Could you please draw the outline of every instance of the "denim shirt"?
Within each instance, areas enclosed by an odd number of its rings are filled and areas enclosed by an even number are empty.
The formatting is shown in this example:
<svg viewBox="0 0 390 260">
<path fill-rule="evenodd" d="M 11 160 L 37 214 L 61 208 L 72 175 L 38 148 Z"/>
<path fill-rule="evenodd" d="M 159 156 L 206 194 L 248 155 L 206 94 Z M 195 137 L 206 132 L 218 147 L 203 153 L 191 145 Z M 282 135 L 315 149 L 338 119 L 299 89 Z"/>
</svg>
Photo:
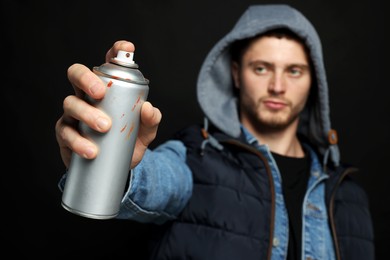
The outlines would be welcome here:
<svg viewBox="0 0 390 260">
<path fill-rule="evenodd" d="M 325 201 L 325 184 L 324 180 L 329 177 L 322 169 L 318 157 L 310 147 L 305 146 L 310 153 L 311 163 L 310 175 L 306 193 L 304 198 L 302 212 L 303 219 L 302 220 L 302 259 L 316 259 L 331 260 L 335 259 L 335 255 L 332 238 L 328 221 L 328 216 Z M 261 145 L 247 130 L 242 128 L 248 143 L 254 146 L 265 155 L 269 162 L 274 182 L 275 192 L 275 219 L 272 255 L 272 260 L 279 260 L 286 259 L 288 247 L 289 230 L 288 215 L 283 196 L 281 175 L 277 165 L 267 145 Z"/>
<path fill-rule="evenodd" d="M 162 223 L 177 216 L 185 206 L 192 193 L 192 172 L 186 164 L 186 149 L 183 143 L 172 140 L 158 147 L 153 151 L 148 150 L 140 164 L 132 170 L 129 187 L 121 203 L 121 209 L 117 218 L 124 219 L 130 219 L 142 222 Z M 316 154 L 308 147 L 310 152 L 311 164 L 309 183 L 303 203 L 302 236 L 302 259 L 316 259 L 331 260 L 335 259 L 334 249 L 329 224 L 324 192 L 325 185 L 324 180 L 329 177 L 323 170 Z M 282 182 L 280 173 L 275 161 L 267 145 L 262 145 L 247 131 L 243 129 L 247 141 L 264 154 L 268 160 L 274 179 L 276 204 L 275 209 L 275 220 L 272 256 L 272 260 L 279 260 L 286 259 L 287 255 L 289 233 L 288 217 L 282 191 Z"/>
<path fill-rule="evenodd" d="M 174 140 L 170 140 L 151 151 L 148 148 L 142 160 L 131 172 L 129 187 L 122 200 L 120 210 L 117 218 L 122 219 L 130 219 L 145 223 L 149 222 L 159 224 L 166 222 L 168 220 L 173 219 L 182 211 L 189 200 L 192 194 L 193 183 L 191 170 L 186 163 L 186 148 L 182 142 Z"/>
</svg>

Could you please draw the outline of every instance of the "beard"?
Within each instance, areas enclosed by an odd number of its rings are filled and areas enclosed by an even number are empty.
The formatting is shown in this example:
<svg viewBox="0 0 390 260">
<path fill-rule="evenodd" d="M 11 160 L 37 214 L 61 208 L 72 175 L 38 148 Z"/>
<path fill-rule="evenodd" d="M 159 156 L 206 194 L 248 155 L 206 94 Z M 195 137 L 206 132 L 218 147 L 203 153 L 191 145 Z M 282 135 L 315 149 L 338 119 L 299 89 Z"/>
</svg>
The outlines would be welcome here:
<svg viewBox="0 0 390 260">
<path fill-rule="evenodd" d="M 241 116 L 245 116 L 245 117 L 249 124 L 259 132 L 277 132 L 282 131 L 288 128 L 299 120 L 299 116 L 305 106 L 294 106 L 290 101 L 282 99 L 286 106 L 281 109 L 271 109 L 264 104 L 264 100 L 268 97 L 263 97 L 265 98 L 261 98 L 256 102 L 243 102 L 241 106 Z"/>
</svg>

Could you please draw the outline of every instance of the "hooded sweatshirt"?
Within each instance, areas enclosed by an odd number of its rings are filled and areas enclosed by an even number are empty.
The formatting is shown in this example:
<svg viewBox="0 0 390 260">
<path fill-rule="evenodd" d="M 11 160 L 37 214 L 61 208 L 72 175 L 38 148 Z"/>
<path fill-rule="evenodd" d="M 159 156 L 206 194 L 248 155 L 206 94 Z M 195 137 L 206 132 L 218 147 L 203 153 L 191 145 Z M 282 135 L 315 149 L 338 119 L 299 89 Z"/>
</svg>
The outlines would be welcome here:
<svg viewBox="0 0 390 260">
<path fill-rule="evenodd" d="M 323 159 L 324 165 L 329 163 L 338 166 L 340 162 L 336 133 L 331 129 L 329 113 L 328 90 L 320 40 L 313 26 L 301 13 L 287 5 L 255 5 L 248 8 L 237 22 L 233 29 L 212 48 L 201 67 L 197 84 L 197 98 L 206 118 L 205 129 L 209 120 L 213 126 L 210 135 L 202 135 L 200 127 L 190 127 L 178 133 L 177 139 L 168 141 L 152 151 L 148 149 L 139 165 L 133 169 L 130 179 L 129 187 L 124 196 L 118 218 L 158 224 L 152 233 L 157 237 L 151 251 L 156 259 L 273 259 L 286 253 L 274 254 L 273 226 L 279 228 L 278 221 L 282 219 L 278 213 L 275 197 L 278 189 L 271 159 L 243 139 L 237 104 L 230 68 L 230 45 L 235 41 L 251 37 L 273 29 L 287 28 L 302 38 L 308 49 L 313 68 L 315 95 L 312 107 L 307 106 L 301 116 L 298 132 L 311 142 Z M 321 253 L 331 259 L 332 254 L 328 254 L 323 250 L 331 250 L 324 241 L 333 239 L 338 259 L 373 259 L 372 227 L 365 193 L 352 182 L 343 167 L 329 167 L 329 179 L 326 186 L 323 181 L 325 173 L 315 176 L 322 170 L 317 158 L 315 164 L 316 171 L 312 174 L 313 185 L 309 192 L 314 195 L 310 209 L 316 211 L 308 217 L 315 220 L 310 228 L 305 229 L 313 235 L 307 235 L 306 249 Z M 321 229 L 330 234 L 327 224 L 327 215 L 318 215 L 318 204 L 325 211 L 325 204 L 332 210 L 330 220 L 333 238 L 321 236 L 317 230 Z"/>
</svg>

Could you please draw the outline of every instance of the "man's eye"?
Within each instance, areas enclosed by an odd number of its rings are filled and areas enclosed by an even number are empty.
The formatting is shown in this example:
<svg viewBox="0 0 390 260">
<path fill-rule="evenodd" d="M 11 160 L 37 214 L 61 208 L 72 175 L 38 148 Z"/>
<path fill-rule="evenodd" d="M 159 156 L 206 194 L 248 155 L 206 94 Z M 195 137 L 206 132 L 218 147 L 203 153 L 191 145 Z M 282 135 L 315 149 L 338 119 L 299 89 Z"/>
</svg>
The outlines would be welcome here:
<svg viewBox="0 0 390 260">
<path fill-rule="evenodd" d="M 267 69 L 264 67 L 256 67 L 255 70 L 256 73 L 259 74 L 263 74 L 267 72 Z"/>
<path fill-rule="evenodd" d="M 297 77 L 301 75 L 302 75 L 302 70 L 298 68 L 291 68 L 290 71 L 289 71 L 292 76 Z"/>
</svg>

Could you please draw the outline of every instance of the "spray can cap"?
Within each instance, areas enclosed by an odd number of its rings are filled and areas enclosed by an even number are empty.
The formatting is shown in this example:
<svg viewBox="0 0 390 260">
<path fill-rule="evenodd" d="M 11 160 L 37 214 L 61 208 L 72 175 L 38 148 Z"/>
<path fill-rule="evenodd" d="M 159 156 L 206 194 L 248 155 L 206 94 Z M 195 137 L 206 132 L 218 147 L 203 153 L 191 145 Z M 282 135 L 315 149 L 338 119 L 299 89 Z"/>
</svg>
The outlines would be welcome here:
<svg viewBox="0 0 390 260">
<path fill-rule="evenodd" d="M 138 65 L 133 61 L 134 53 L 125 51 L 118 51 L 117 57 L 112 58 L 110 62 L 102 64 L 101 66 L 94 66 L 93 71 L 98 75 L 106 77 L 138 84 L 146 85 L 150 82 L 143 75 L 138 68 Z"/>
<path fill-rule="evenodd" d="M 130 52 L 119 50 L 116 57 L 112 58 L 111 62 L 124 66 L 134 68 L 138 67 L 138 65 L 134 62 L 133 57 L 134 59 L 134 52 Z"/>
</svg>

